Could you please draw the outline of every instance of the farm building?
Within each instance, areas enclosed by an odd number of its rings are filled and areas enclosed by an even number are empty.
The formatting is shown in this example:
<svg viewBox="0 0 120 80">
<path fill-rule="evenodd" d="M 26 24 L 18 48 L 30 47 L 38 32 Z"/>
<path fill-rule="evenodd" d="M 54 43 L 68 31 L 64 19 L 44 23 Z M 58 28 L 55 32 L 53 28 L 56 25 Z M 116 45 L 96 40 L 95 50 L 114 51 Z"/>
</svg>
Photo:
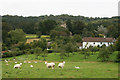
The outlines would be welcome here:
<svg viewBox="0 0 120 80">
<path fill-rule="evenodd" d="M 89 46 L 93 46 L 93 47 L 97 46 L 101 46 L 104 45 L 108 46 L 114 43 L 115 39 L 111 38 L 107 38 L 103 37 L 105 38 L 99 37 L 86 37 L 82 39 L 83 43 L 82 41 L 82 46 L 78 47 L 81 49 L 82 48 L 88 48 Z"/>
</svg>

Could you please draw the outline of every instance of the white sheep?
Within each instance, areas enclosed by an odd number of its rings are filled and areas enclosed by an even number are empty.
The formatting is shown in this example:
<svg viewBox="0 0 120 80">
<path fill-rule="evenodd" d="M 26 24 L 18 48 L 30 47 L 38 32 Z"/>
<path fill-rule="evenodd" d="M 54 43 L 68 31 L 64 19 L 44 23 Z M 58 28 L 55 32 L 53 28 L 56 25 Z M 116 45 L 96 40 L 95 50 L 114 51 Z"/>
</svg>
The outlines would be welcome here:
<svg viewBox="0 0 120 80">
<path fill-rule="evenodd" d="M 30 65 L 30 67 L 33 67 L 33 65 Z"/>
<path fill-rule="evenodd" d="M 45 63 L 47 67 L 48 68 L 52 67 L 53 70 L 55 66 L 55 63 L 52 62 L 50 63 L 45 62 Z"/>
<path fill-rule="evenodd" d="M 30 63 L 31 63 L 31 61 L 27 62 Z"/>
<path fill-rule="evenodd" d="M 19 69 L 22 65 L 22 63 L 18 64 L 16 64 L 15 63 L 14 68 L 18 68 Z"/>
<path fill-rule="evenodd" d="M 17 63 L 16 61 L 15 63 Z"/>
<path fill-rule="evenodd" d="M 5 58 L 5 62 L 8 63 L 8 62 Z"/>
<path fill-rule="evenodd" d="M 77 67 L 75 66 L 76 69 L 80 69 L 80 67 Z"/>
<path fill-rule="evenodd" d="M 24 63 L 27 63 L 25 60 Z"/>
<path fill-rule="evenodd" d="M 65 61 L 62 62 L 64 63 L 59 63 L 58 66 L 59 68 L 63 68 L 65 63 Z"/>
<path fill-rule="evenodd" d="M 37 63 L 37 61 L 34 62 Z"/>
</svg>

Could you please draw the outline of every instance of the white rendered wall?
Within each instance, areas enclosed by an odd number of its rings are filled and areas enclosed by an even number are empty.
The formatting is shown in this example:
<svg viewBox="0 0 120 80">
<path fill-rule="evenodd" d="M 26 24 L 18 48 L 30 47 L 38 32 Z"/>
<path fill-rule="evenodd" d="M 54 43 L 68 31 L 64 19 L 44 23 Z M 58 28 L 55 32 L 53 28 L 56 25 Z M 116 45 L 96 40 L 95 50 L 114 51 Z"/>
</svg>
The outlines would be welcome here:
<svg viewBox="0 0 120 80">
<path fill-rule="evenodd" d="M 112 42 L 107 43 L 109 42 L 102 42 L 102 45 L 101 42 L 83 42 L 83 48 L 86 48 L 84 47 L 88 48 L 89 46 L 93 46 L 94 47 L 99 45 L 100 46 L 104 45 L 104 43 L 107 47 L 108 46 L 112 44 L 114 43 Z"/>
</svg>

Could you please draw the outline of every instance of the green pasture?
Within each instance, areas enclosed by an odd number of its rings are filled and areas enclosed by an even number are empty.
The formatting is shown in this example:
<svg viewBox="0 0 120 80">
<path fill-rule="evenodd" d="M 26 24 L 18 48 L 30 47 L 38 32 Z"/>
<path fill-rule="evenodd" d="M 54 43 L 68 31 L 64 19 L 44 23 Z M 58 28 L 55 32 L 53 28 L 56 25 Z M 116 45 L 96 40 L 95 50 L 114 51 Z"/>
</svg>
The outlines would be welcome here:
<svg viewBox="0 0 120 80">
<path fill-rule="evenodd" d="M 30 39 L 34 38 L 38 38 L 39 37 L 35 34 L 26 34 L 26 38 L 30 38 Z M 48 35 L 41 35 L 42 38 L 50 38 L 50 36 Z"/>
<path fill-rule="evenodd" d="M 37 56 L 35 54 L 25 55 L 18 56 L 17 55 L 16 60 L 19 64 L 21 61 L 23 64 L 21 68 L 19 69 L 14 69 L 13 67 L 15 64 L 13 60 L 13 57 L 9 58 L 5 58 L 8 60 L 9 59 L 11 60 L 7 63 L 10 65 L 6 65 L 6 64 L 3 60 L 2 63 L 2 77 L 5 78 L 117 78 L 118 76 L 118 63 L 110 62 L 99 62 L 97 59 L 97 57 L 98 53 L 94 53 L 94 55 L 91 55 L 87 58 L 89 59 L 83 59 L 83 55 L 78 53 L 75 53 L 74 56 L 71 52 L 70 57 L 64 57 L 64 59 L 60 59 L 62 58 L 58 55 L 60 55 L 59 53 L 55 54 L 56 53 L 51 53 L 46 56 L 48 57 L 45 57 L 46 61 L 51 62 L 55 62 L 56 65 L 54 69 L 48 69 L 45 64 L 43 60 L 43 57 L 39 56 L 37 60 L 35 57 Z M 63 69 L 60 69 L 57 67 L 58 63 L 63 62 L 61 61 L 66 61 L 65 65 Z M 110 59 L 114 59 L 116 56 L 115 54 L 118 52 L 114 52 L 113 57 Z M 31 61 L 31 63 L 23 63 L 24 61 Z M 73 67 L 78 66 L 80 67 L 80 69 L 76 69 Z M 30 65 L 31 65 L 35 66 L 31 68 Z M 34 63 L 34 61 L 36 61 L 39 63 Z"/>
</svg>

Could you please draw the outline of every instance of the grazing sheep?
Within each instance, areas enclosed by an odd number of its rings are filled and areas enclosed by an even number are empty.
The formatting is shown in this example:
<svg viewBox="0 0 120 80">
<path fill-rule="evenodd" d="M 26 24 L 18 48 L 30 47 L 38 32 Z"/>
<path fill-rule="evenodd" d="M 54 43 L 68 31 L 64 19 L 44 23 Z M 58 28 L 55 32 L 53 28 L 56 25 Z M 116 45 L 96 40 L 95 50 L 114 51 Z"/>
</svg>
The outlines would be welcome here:
<svg viewBox="0 0 120 80">
<path fill-rule="evenodd" d="M 37 61 L 34 62 L 37 63 Z"/>
<path fill-rule="evenodd" d="M 45 62 L 45 63 L 47 67 L 48 68 L 52 67 L 53 70 L 55 66 L 55 63 L 51 62 L 53 63 L 49 63 Z"/>
<path fill-rule="evenodd" d="M 59 63 L 58 66 L 59 68 L 63 68 L 65 63 L 65 61 L 62 62 L 64 63 Z"/>
<path fill-rule="evenodd" d="M 15 63 L 14 68 L 18 68 L 19 69 L 22 65 L 22 63 L 18 64 L 16 64 Z"/>
<path fill-rule="evenodd" d="M 27 62 L 30 63 L 31 63 L 31 61 Z"/>
<path fill-rule="evenodd" d="M 15 63 L 17 63 L 16 61 Z"/>
<path fill-rule="evenodd" d="M 30 67 L 33 67 L 33 65 L 30 65 Z"/>
<path fill-rule="evenodd" d="M 25 60 L 24 63 L 27 63 Z"/>
<path fill-rule="evenodd" d="M 81 67 L 77 67 L 75 66 L 76 69 L 79 69 Z"/>
<path fill-rule="evenodd" d="M 5 58 L 5 62 L 8 63 L 8 62 Z"/>
</svg>

